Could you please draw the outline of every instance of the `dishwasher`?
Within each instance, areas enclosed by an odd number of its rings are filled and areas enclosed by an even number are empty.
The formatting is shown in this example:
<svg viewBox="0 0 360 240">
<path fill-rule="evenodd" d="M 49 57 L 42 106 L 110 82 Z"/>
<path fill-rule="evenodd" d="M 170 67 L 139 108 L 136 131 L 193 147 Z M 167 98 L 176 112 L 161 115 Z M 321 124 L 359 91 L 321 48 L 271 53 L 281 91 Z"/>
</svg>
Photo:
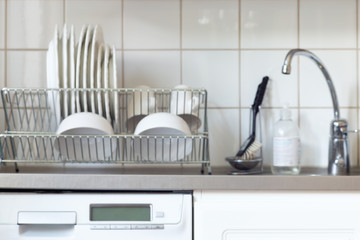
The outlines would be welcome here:
<svg viewBox="0 0 360 240">
<path fill-rule="evenodd" d="M 81 240 L 93 240 L 98 239 L 115 240 L 132 240 L 136 239 L 159 240 L 165 239 L 182 240 L 192 239 L 193 234 L 192 225 L 192 194 L 184 192 L 157 193 L 147 192 L 140 193 L 132 192 L 128 193 L 124 192 L 55 192 L 1 192 L 0 197 L 0 238 L 6 240 Z"/>
</svg>

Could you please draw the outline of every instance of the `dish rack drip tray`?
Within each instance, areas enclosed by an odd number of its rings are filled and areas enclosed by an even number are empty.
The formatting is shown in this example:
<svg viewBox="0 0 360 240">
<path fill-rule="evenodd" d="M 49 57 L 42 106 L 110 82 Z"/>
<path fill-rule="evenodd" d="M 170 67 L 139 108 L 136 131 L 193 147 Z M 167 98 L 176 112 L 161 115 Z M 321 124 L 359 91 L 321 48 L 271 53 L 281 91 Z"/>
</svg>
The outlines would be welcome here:
<svg viewBox="0 0 360 240">
<path fill-rule="evenodd" d="M 160 164 L 171 165 L 197 164 L 201 166 L 201 172 L 211 174 L 211 169 L 209 155 L 209 144 L 207 120 L 207 92 L 203 89 L 139 89 L 135 88 L 101 89 L 26 89 L 4 88 L 1 93 L 6 126 L 6 130 L 0 134 L 0 159 L 1 165 L 14 162 L 17 172 L 22 164 L 64 164 L 68 165 L 82 163 L 136 165 Z M 104 116 L 111 124 L 114 130 L 114 135 L 60 135 L 56 133 L 61 121 L 71 114 L 84 111 L 78 100 L 82 96 L 88 96 L 88 99 L 100 99 L 107 97 L 110 101 L 107 111 L 99 112 L 99 106 L 93 107 L 92 112 Z M 175 114 L 183 118 L 189 126 L 191 135 L 140 135 L 134 134 L 135 127 L 142 117 L 159 112 L 167 112 Z M 188 107 L 191 112 L 182 112 L 183 107 L 193 103 L 189 99 L 197 99 L 196 105 Z M 135 100 L 141 98 L 141 103 L 137 104 Z M 134 113 L 143 116 L 133 118 Z"/>
</svg>

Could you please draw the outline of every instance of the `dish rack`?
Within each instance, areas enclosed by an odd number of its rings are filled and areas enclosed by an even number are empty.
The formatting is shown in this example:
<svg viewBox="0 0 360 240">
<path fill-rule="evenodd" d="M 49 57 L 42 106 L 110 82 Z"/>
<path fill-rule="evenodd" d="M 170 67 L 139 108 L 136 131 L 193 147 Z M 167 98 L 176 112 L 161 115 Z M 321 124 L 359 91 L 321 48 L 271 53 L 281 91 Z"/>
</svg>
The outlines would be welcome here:
<svg viewBox="0 0 360 240">
<path fill-rule="evenodd" d="M 75 164 L 82 163 L 136 165 L 163 164 L 173 165 L 196 164 L 201 165 L 201 173 L 207 172 L 211 175 L 211 169 L 209 155 L 209 144 L 207 120 L 207 92 L 203 89 L 141 89 L 133 88 L 101 89 L 29 89 L 5 88 L 1 91 L 6 127 L 5 133 L 0 134 L 0 164 L 14 163 L 17 172 L 21 164 Z M 176 106 L 186 105 L 184 98 L 178 97 L 185 92 L 191 92 L 191 96 L 196 96 L 199 100 L 198 106 L 191 110 L 191 114 L 195 115 L 197 120 L 196 127 L 191 127 L 191 135 L 182 136 L 162 135 L 134 135 L 134 127 L 137 122 L 129 122 L 128 117 L 130 104 L 135 110 L 135 105 L 130 103 L 139 95 L 145 97 L 153 96 L 155 100 L 151 110 L 147 113 L 166 112 L 174 112 L 172 101 L 184 100 L 184 104 L 180 101 Z M 73 99 L 83 95 L 96 96 L 100 99 L 105 96 L 115 102 L 109 106 L 118 110 L 112 112 L 110 121 L 114 131 L 114 135 L 57 135 L 56 131 L 61 121 L 65 118 L 63 104 L 68 104 L 70 109 Z M 157 147 L 152 152 L 143 150 L 155 143 Z M 190 122 L 192 118 L 185 118 L 190 126 L 195 126 Z M 182 143 L 185 148 L 179 148 Z M 140 108 L 145 108 L 141 103 Z"/>
</svg>

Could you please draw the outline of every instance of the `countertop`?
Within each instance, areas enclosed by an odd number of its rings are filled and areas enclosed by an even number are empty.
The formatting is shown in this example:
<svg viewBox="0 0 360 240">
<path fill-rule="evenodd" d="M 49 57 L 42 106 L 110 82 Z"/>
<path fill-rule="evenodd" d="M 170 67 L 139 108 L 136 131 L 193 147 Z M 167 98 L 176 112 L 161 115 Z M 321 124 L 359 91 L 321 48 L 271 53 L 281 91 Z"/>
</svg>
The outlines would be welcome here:
<svg viewBox="0 0 360 240">
<path fill-rule="evenodd" d="M 200 167 L 166 167 L 162 168 L 158 167 L 146 167 L 148 168 L 113 166 L 102 167 L 92 166 L 87 167 L 79 166 L 40 167 L 28 166 L 20 167 L 20 173 L 14 173 L 14 167 L 9 165 L 1 167 L 0 172 L 0 190 L 12 189 L 51 190 L 90 190 L 123 191 L 171 191 L 194 190 L 298 190 L 313 191 L 317 190 L 330 191 L 347 191 L 360 190 L 360 169 L 352 169 L 351 175 L 347 176 L 327 176 L 326 169 L 314 168 L 303 168 L 300 175 L 291 176 L 289 175 L 272 175 L 268 169 L 265 169 L 263 174 L 245 175 L 229 175 L 228 173 L 232 171 L 231 167 L 212 167 L 212 175 L 204 174 L 200 174 Z"/>
</svg>

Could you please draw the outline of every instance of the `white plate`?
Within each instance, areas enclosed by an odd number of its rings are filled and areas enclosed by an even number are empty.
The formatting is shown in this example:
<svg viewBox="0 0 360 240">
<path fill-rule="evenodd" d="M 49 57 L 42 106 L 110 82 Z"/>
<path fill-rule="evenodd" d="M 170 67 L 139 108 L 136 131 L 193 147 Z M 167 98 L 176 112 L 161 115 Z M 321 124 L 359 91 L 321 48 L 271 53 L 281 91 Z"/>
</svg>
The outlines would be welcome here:
<svg viewBox="0 0 360 240">
<path fill-rule="evenodd" d="M 109 80 L 110 88 L 114 89 L 118 88 L 117 76 L 116 61 L 116 51 L 114 45 L 113 45 L 111 49 L 111 53 L 109 65 L 109 72 L 110 78 Z M 115 121 L 114 128 L 115 132 L 119 132 L 117 131 L 120 130 L 119 116 L 118 96 L 118 93 L 119 92 L 115 91 L 110 94 L 111 98 L 110 97 L 111 102 L 110 103 L 114 121 Z"/>
<path fill-rule="evenodd" d="M 96 88 L 103 88 L 103 71 L 104 51 L 104 45 L 102 42 L 99 47 L 98 54 L 96 74 L 97 74 L 96 79 Z M 105 106 L 105 104 L 102 97 L 103 93 L 104 92 L 98 91 L 96 95 L 97 95 L 97 111 L 96 113 L 104 117 L 106 117 L 104 110 Z"/>
<path fill-rule="evenodd" d="M 75 74 L 76 72 L 75 82 L 75 86 L 77 90 L 81 90 L 80 89 L 82 86 L 82 62 L 83 56 L 82 58 L 83 50 L 82 52 L 85 39 L 85 35 L 88 27 L 87 25 L 83 25 L 80 35 L 78 44 L 77 45 L 76 67 Z M 81 112 L 81 109 L 82 107 L 80 103 L 80 99 L 82 96 L 82 95 L 80 91 L 76 91 L 76 112 Z"/>
<path fill-rule="evenodd" d="M 93 28 L 90 24 L 89 26 L 86 35 L 84 47 L 84 53 L 82 61 L 83 65 L 83 77 L 82 81 L 83 83 L 82 88 L 89 88 L 90 86 L 90 78 L 89 74 L 90 58 L 89 50 L 91 41 L 93 34 Z M 83 111 L 87 112 L 90 111 L 90 103 L 88 100 L 87 92 L 84 92 L 83 95 L 82 101 Z"/>
<path fill-rule="evenodd" d="M 62 38 L 62 45 L 61 49 L 62 53 L 62 77 L 61 82 L 62 88 L 68 88 L 68 33 L 66 24 L 64 24 Z M 63 118 L 66 118 L 68 115 L 68 98 L 66 90 L 65 92 L 62 92 L 62 101 L 61 106 L 62 108 Z"/>
<path fill-rule="evenodd" d="M 55 85 L 56 89 L 61 88 L 60 81 L 60 75 L 59 77 L 60 69 L 59 49 L 59 33 L 57 25 L 56 27 L 54 37 L 54 69 Z M 56 104 L 55 107 L 55 114 L 58 124 L 60 123 L 62 118 L 61 113 L 61 96 L 60 92 L 57 92 L 55 97 Z"/>
<path fill-rule="evenodd" d="M 105 45 L 105 52 L 104 59 L 103 72 L 104 72 L 103 76 L 104 76 L 103 80 L 104 88 L 107 89 L 109 88 L 109 65 L 110 49 L 108 45 Z M 110 101 L 109 96 L 109 92 L 107 91 L 106 90 L 104 94 L 105 108 L 105 115 L 107 120 L 111 123 L 111 119 L 109 101 Z"/>
<path fill-rule="evenodd" d="M 56 72 L 57 67 L 55 53 L 54 39 L 50 41 L 49 46 L 47 53 L 47 87 L 51 89 L 58 88 L 58 78 Z M 51 119 L 55 118 L 55 121 L 51 121 L 51 129 L 55 130 L 60 123 L 60 102 L 59 95 L 57 91 L 49 91 L 47 96 L 48 100 L 48 107 L 50 108 L 51 114 Z"/>
<path fill-rule="evenodd" d="M 71 25 L 70 33 L 69 46 L 69 63 L 70 73 L 69 71 L 70 76 L 68 80 L 68 85 L 71 89 L 75 89 L 75 44 L 74 27 L 75 26 Z M 70 114 L 76 113 L 75 102 L 75 95 L 73 90 L 71 91 L 70 102 L 70 106 L 69 110 Z"/>
<path fill-rule="evenodd" d="M 94 29 L 93 36 L 91 43 L 90 60 L 90 84 L 89 88 L 94 89 L 96 84 L 96 75 L 97 77 L 96 70 L 98 57 L 99 47 L 104 41 L 103 36 L 103 32 L 101 26 L 97 25 L 96 25 Z M 87 97 L 90 97 L 91 108 L 91 112 L 96 113 L 97 111 L 97 103 L 95 100 L 95 92 L 91 91 L 89 96 Z"/>
</svg>

